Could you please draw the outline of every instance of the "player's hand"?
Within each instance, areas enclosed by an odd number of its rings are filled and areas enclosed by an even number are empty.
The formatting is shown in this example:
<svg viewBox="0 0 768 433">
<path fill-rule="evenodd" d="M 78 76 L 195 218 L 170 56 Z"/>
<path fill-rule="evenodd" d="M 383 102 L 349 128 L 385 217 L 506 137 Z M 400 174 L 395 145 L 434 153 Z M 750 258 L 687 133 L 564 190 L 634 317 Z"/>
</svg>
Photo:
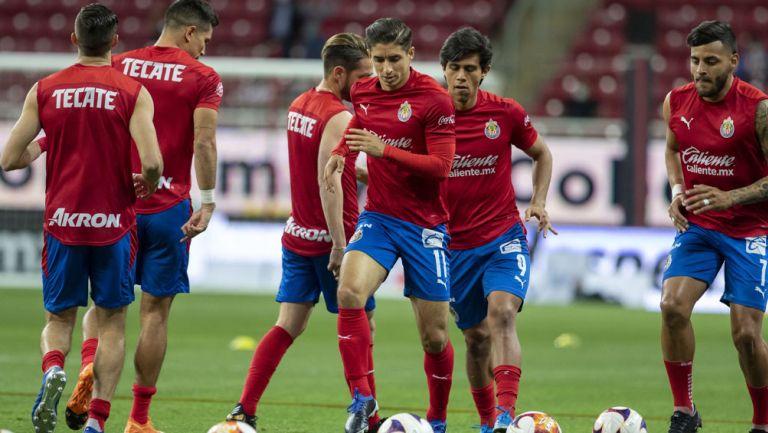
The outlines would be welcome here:
<svg viewBox="0 0 768 433">
<path fill-rule="evenodd" d="M 685 198 L 683 202 L 686 210 L 697 215 L 712 210 L 719 211 L 731 208 L 734 204 L 733 200 L 730 193 L 711 186 L 703 185 L 696 185 L 691 189 L 685 191 Z"/>
<path fill-rule="evenodd" d="M 367 168 L 357 166 L 355 167 L 356 173 L 356 177 L 357 181 L 366 185 L 368 185 L 368 181 L 369 177 Z"/>
<path fill-rule="evenodd" d="M 384 153 L 385 143 L 380 140 L 377 136 L 367 130 L 350 128 L 345 136 L 345 140 L 350 150 L 363 152 L 372 157 L 382 157 Z"/>
<path fill-rule="evenodd" d="M 184 237 L 179 241 L 182 243 L 188 241 L 206 230 L 210 221 L 215 208 L 215 203 L 203 203 L 200 209 L 194 212 L 189 219 L 181 228 L 182 232 L 184 233 Z"/>
<path fill-rule="evenodd" d="M 553 234 L 557 235 L 558 233 L 551 224 L 548 214 L 546 210 L 543 206 L 537 205 L 531 205 L 525 212 L 525 221 L 528 222 L 533 216 L 538 220 L 537 233 L 543 233 L 543 237 L 546 238 L 549 231 L 553 233 Z"/>
<path fill-rule="evenodd" d="M 146 180 L 142 174 L 134 173 L 132 176 L 133 180 L 133 184 L 137 198 L 141 199 L 145 199 L 152 195 L 157 189 L 157 184 L 151 184 Z"/>
<path fill-rule="evenodd" d="M 324 169 L 323 179 L 324 187 L 327 191 L 333 193 L 334 191 L 334 182 L 333 178 L 335 173 L 342 174 L 344 168 L 345 162 L 344 158 L 340 155 L 332 154 L 329 159 Z"/>
<path fill-rule="evenodd" d="M 327 268 L 334 276 L 338 282 L 340 268 L 344 253 L 345 253 L 345 247 L 336 247 L 334 246 L 331 251 Z"/>
<path fill-rule="evenodd" d="M 672 200 L 668 209 L 668 213 L 672 221 L 675 228 L 678 232 L 685 232 L 688 228 L 688 221 L 683 212 L 685 211 L 684 203 L 685 195 L 681 193 L 675 196 Z"/>
</svg>

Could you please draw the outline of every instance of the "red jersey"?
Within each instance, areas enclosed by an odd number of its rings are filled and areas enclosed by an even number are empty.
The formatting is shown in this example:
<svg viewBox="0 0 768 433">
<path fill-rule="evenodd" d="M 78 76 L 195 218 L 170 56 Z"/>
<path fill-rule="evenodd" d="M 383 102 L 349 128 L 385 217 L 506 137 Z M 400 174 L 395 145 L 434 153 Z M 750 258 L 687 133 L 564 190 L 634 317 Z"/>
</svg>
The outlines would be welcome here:
<svg viewBox="0 0 768 433">
<path fill-rule="evenodd" d="M 108 245 L 114 243 L 135 225 L 134 203 L 136 199 L 133 185 L 131 167 L 131 151 L 133 147 L 128 126 L 142 85 L 107 66 L 99 67 L 76 64 L 40 80 L 37 85 L 37 97 L 39 118 L 46 135 L 46 200 L 44 222 L 44 230 L 66 245 Z"/>
<path fill-rule="evenodd" d="M 329 120 L 334 116 L 347 109 L 339 98 L 327 91 L 318 91 L 314 88 L 298 96 L 289 107 L 288 114 L 287 130 L 292 209 L 291 215 L 286 225 L 282 239 L 282 243 L 285 248 L 297 254 L 308 257 L 329 254 L 332 246 L 332 241 L 324 215 L 320 196 L 318 178 L 318 157 L 322 135 Z M 355 162 L 358 152 L 352 152 L 344 158 L 346 163 L 342 176 L 343 206 L 343 220 L 346 240 L 353 234 L 358 217 L 357 190 L 355 171 Z"/>
<path fill-rule="evenodd" d="M 377 135 L 386 145 L 383 158 L 368 157 L 369 184 L 366 210 L 385 214 L 424 227 L 433 227 L 448 221 L 448 213 L 445 201 L 447 194 L 447 179 L 455 148 L 454 109 L 450 96 L 433 78 L 411 69 L 409 79 L 403 87 L 394 91 L 383 91 L 376 76 L 359 80 L 351 88 L 351 97 L 355 112 L 349 128 L 365 129 Z M 343 139 L 333 152 L 342 155 L 348 150 Z"/>
<path fill-rule="evenodd" d="M 511 180 L 512 145 L 525 151 L 533 145 L 538 135 L 524 109 L 515 101 L 480 90 L 474 107 L 469 110 L 456 112 L 456 152 L 448 183 L 448 203 L 450 215 L 449 231 L 451 236 L 450 248 L 460 250 L 473 248 L 487 243 L 495 239 L 519 222 L 520 218 L 516 205 L 514 189 Z"/>
<path fill-rule="evenodd" d="M 136 201 L 136 212 L 144 214 L 161 212 L 188 198 L 191 182 L 191 170 L 194 147 L 194 130 L 193 113 L 196 108 L 207 108 L 218 110 L 223 93 L 223 87 L 219 76 L 213 69 L 203 64 L 180 48 L 151 46 L 119 54 L 113 57 L 113 66 L 124 74 L 137 80 L 146 87 L 155 102 L 154 123 L 161 152 L 164 158 L 164 169 L 157 191 L 147 199 Z M 138 152 L 133 150 L 133 172 L 141 172 L 141 165 Z"/>
<path fill-rule="evenodd" d="M 747 186 L 768 175 L 768 164 L 757 140 L 755 128 L 755 117 L 758 101 L 768 99 L 767 95 L 750 85 L 734 77 L 732 85 L 724 99 L 718 102 L 707 102 L 697 94 L 694 82 L 672 90 L 669 97 L 670 109 L 669 127 L 674 134 L 679 147 L 685 188 L 689 189 L 698 184 L 709 185 L 725 191 Z M 735 238 L 768 235 L 768 211 L 764 202 L 746 205 L 737 205 L 725 211 L 710 211 L 697 215 L 687 212 L 686 217 L 690 222 L 708 229 L 716 230 Z"/>
</svg>

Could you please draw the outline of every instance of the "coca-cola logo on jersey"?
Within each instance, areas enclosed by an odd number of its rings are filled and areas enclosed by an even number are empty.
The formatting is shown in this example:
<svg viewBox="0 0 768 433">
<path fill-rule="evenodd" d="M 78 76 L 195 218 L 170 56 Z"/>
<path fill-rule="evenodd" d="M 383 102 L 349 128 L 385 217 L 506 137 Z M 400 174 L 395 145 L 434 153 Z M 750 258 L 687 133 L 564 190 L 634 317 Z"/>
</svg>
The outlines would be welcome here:
<svg viewBox="0 0 768 433">
<path fill-rule="evenodd" d="M 728 155 L 713 155 L 705 151 L 703 152 L 693 146 L 684 150 L 682 154 L 682 161 L 686 164 L 697 164 L 712 167 L 729 167 L 734 165 L 735 157 Z"/>
<path fill-rule="evenodd" d="M 373 131 L 367 129 L 365 130 L 369 132 L 381 140 L 385 144 L 395 147 L 405 149 L 411 147 L 412 139 L 407 137 L 393 138 L 388 138 L 386 134 L 378 134 L 374 131 Z"/>
</svg>

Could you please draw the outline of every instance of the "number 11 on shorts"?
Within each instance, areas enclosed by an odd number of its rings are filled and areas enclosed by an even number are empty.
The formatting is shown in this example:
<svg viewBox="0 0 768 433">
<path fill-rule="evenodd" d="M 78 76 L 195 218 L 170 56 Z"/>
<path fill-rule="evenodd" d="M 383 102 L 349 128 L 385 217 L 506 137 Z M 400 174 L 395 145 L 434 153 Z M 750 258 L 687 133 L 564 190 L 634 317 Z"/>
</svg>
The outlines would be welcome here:
<svg viewBox="0 0 768 433">
<path fill-rule="evenodd" d="M 448 277 L 447 264 L 445 252 L 441 250 L 434 250 L 435 262 L 437 278 L 439 279 Z"/>
</svg>

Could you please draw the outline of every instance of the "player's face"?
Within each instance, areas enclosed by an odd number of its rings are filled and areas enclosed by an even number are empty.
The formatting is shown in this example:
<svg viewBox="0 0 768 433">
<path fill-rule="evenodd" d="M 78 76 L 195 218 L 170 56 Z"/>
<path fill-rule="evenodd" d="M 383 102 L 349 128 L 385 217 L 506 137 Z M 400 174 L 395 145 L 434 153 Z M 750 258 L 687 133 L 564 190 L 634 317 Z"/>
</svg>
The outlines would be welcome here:
<svg viewBox="0 0 768 433">
<path fill-rule="evenodd" d="M 487 73 L 489 68 L 485 70 L 481 69 L 479 54 L 474 54 L 457 61 L 448 61 L 444 68 L 444 75 L 448 86 L 448 90 L 454 101 L 455 105 L 464 105 L 471 99 L 476 97 L 480 84 Z"/>
<path fill-rule="evenodd" d="M 346 75 L 346 80 L 345 84 L 341 90 L 341 95 L 343 99 L 349 101 L 350 99 L 350 90 L 353 84 L 358 80 L 373 75 L 373 70 L 370 58 L 364 58 L 359 61 L 356 69 L 349 71 Z"/>
<path fill-rule="evenodd" d="M 414 47 L 410 47 L 407 51 L 401 46 L 394 43 L 381 43 L 374 45 L 371 49 L 371 58 L 377 75 L 382 88 L 386 91 L 396 90 L 403 86 L 410 76 L 410 66 L 415 52 Z"/>
<path fill-rule="evenodd" d="M 183 49 L 194 58 L 197 59 L 204 55 L 207 45 L 212 38 L 213 33 L 213 29 L 212 25 L 207 31 L 201 31 L 200 27 L 194 26 L 188 26 L 186 30 L 186 43 Z"/>
<path fill-rule="evenodd" d="M 691 47 L 690 66 L 691 71 L 695 84 L 697 92 L 701 97 L 708 98 L 716 98 L 720 96 L 729 78 L 732 74 L 738 64 L 739 55 L 731 52 L 721 41 L 716 41 L 711 43 L 694 47 Z"/>
</svg>

